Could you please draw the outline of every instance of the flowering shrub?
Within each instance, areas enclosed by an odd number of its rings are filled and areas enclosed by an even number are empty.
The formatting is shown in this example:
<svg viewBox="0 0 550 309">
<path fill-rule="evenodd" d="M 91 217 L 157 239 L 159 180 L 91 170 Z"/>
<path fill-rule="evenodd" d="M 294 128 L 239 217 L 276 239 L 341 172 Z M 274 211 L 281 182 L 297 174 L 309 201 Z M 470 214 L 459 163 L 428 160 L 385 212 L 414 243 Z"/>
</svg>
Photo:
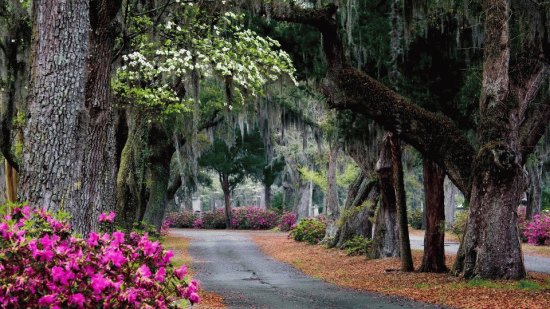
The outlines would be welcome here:
<svg viewBox="0 0 550 309">
<path fill-rule="evenodd" d="M 292 212 L 285 212 L 281 217 L 280 221 L 278 226 L 281 231 L 290 231 L 296 223 L 297 219 L 297 218 L 296 214 Z"/>
<path fill-rule="evenodd" d="M 310 218 L 302 219 L 297 225 L 290 233 L 289 236 L 293 239 L 297 241 L 305 241 L 311 244 L 316 244 L 320 242 L 324 238 L 326 230 L 326 223 L 323 217 L 319 218 Z"/>
<path fill-rule="evenodd" d="M 238 208 L 232 209 L 232 219 L 231 223 L 233 228 L 238 229 L 252 229 L 257 230 L 266 229 L 270 229 L 276 226 L 278 222 L 278 215 L 273 211 L 260 208 L 256 207 L 242 207 Z"/>
<path fill-rule="evenodd" d="M 164 236 L 168 235 L 170 227 L 172 223 L 170 220 L 166 220 L 164 221 L 163 222 L 160 231 L 160 236 Z"/>
<path fill-rule="evenodd" d="M 216 210 L 202 213 L 202 216 L 203 228 L 214 229 L 222 229 L 226 228 L 225 215 L 224 209 L 220 209 Z"/>
<path fill-rule="evenodd" d="M 194 220 L 195 221 L 198 217 L 198 215 L 190 211 L 185 211 L 181 212 L 176 212 L 168 213 L 165 217 L 165 221 L 169 221 L 170 223 L 169 227 L 180 228 L 189 228 L 193 227 Z"/>
<path fill-rule="evenodd" d="M 5 307 L 98 308 L 125 308 L 129 307 L 152 308 L 165 308 L 177 306 L 176 300 L 181 297 L 191 303 L 199 302 L 198 283 L 187 276 L 186 265 L 176 268 L 171 264 L 172 252 L 164 250 L 159 242 L 150 240 L 147 235 L 141 235 L 134 232 L 127 235 L 119 231 L 111 233 L 91 233 L 85 238 L 72 235 L 69 224 L 59 215 L 54 216 L 43 210 L 32 209 L 28 206 L 3 206 L 0 210 L 2 217 L 0 224 L 0 306 Z M 101 221 L 105 224 L 113 221 L 115 214 L 102 214 Z"/>
<path fill-rule="evenodd" d="M 202 219 L 200 218 L 196 219 L 193 223 L 193 228 L 198 229 L 204 228 L 204 223 Z"/>
<path fill-rule="evenodd" d="M 540 215 L 538 214 L 533 216 L 533 220 L 529 223 L 524 233 L 528 240 L 530 244 L 540 245 L 544 245 L 546 240 L 550 239 L 550 215 L 544 214 Z"/>
</svg>

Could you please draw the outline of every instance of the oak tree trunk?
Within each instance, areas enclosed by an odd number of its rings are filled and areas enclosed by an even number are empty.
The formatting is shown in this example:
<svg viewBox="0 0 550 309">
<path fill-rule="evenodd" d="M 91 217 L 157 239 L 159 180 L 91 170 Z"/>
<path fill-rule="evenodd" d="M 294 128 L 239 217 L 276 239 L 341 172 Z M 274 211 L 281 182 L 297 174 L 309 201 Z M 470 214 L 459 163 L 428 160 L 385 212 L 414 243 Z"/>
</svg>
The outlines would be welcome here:
<svg viewBox="0 0 550 309">
<path fill-rule="evenodd" d="M 325 207 L 327 223 L 326 233 L 323 241 L 325 242 L 330 241 L 335 236 L 337 229 L 337 221 L 340 215 L 339 207 L 338 194 L 338 189 L 336 181 L 336 169 L 337 159 L 339 151 L 339 145 L 336 141 L 330 144 L 327 173 L 327 191 L 325 197 Z"/>
<path fill-rule="evenodd" d="M 397 216 L 399 231 L 400 254 L 401 260 L 401 271 L 413 271 L 414 269 L 409 237 L 406 198 L 404 186 L 401 144 L 397 135 L 393 133 L 388 133 L 389 137 L 391 150 L 392 165 L 397 211 Z"/>
<path fill-rule="evenodd" d="M 448 271 L 445 262 L 444 242 L 445 228 L 444 184 L 445 176 L 445 171 L 432 161 L 425 159 L 423 161 L 423 176 L 426 212 L 426 227 L 424 239 L 424 250 L 422 263 L 419 269 L 420 272 L 443 272 Z"/>
<path fill-rule="evenodd" d="M 265 209 L 270 209 L 271 207 L 271 199 L 272 195 L 271 190 L 271 185 L 264 185 L 264 199 Z"/>
<path fill-rule="evenodd" d="M 20 184 L 22 196 L 34 207 L 40 207 L 52 211 L 64 210 L 74 215 L 71 222 L 75 227 L 89 226 L 92 218 L 82 218 L 79 197 L 83 182 L 84 149 L 87 142 L 87 122 L 90 116 L 86 108 L 87 62 L 90 24 L 89 1 L 83 0 L 74 1 L 33 1 L 34 28 L 31 76 L 31 89 L 27 105 L 28 117 L 24 135 L 25 143 L 23 152 L 22 169 Z"/>
<path fill-rule="evenodd" d="M 392 166 L 391 143 L 387 133 L 382 140 L 381 149 L 379 159 L 376 166 L 376 170 L 378 175 L 378 181 L 380 192 L 381 201 L 376 213 L 376 221 L 374 225 L 373 242 L 370 257 L 374 259 L 390 257 L 396 257 L 400 256 L 400 240 L 399 229 L 397 221 L 396 191 L 394 185 L 394 179 Z"/>
<path fill-rule="evenodd" d="M 224 194 L 225 217 L 226 227 L 227 229 L 231 229 L 231 190 L 229 180 L 227 175 L 225 174 L 221 174 L 219 175 L 220 179 L 220 183 Z"/>
</svg>

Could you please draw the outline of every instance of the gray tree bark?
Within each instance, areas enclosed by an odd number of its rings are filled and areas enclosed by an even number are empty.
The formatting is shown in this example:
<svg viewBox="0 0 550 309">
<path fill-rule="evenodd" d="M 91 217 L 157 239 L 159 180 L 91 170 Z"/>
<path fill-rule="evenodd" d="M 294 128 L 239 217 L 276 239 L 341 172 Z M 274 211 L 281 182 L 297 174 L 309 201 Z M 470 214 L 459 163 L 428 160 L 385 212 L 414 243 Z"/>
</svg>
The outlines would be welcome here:
<svg viewBox="0 0 550 309">
<path fill-rule="evenodd" d="M 340 215 L 338 195 L 338 189 L 336 181 L 336 167 L 338 155 L 340 148 L 339 142 L 332 142 L 329 148 L 329 154 L 327 172 L 327 190 L 324 201 L 325 203 L 325 208 L 327 223 L 326 233 L 323 242 L 331 241 L 334 237 L 338 229 L 337 222 Z"/>
</svg>

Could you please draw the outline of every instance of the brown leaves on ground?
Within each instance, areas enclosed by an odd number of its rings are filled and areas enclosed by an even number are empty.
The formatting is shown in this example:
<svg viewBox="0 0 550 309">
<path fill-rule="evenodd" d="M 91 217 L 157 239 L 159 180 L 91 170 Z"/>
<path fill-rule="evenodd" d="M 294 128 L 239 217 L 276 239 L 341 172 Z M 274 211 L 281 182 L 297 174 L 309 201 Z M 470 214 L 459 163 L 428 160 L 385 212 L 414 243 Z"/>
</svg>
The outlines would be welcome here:
<svg viewBox="0 0 550 309">
<path fill-rule="evenodd" d="M 175 253 L 172 261 L 175 266 L 179 266 L 183 264 L 187 265 L 189 267 L 191 260 L 190 256 L 188 253 L 189 239 L 184 237 L 167 236 L 163 241 L 163 245 L 166 250 L 171 250 Z M 221 309 L 226 308 L 223 297 L 215 293 L 207 291 L 201 289 L 199 292 L 201 299 L 200 303 L 196 306 L 193 306 L 193 308 L 202 309 Z M 193 275 L 193 271 L 190 267 L 188 269 L 191 276 Z"/>
<path fill-rule="evenodd" d="M 399 271 L 400 263 L 398 259 L 369 260 L 359 256 L 353 257 L 346 256 L 345 252 L 335 249 L 327 249 L 320 246 L 313 246 L 287 239 L 286 235 L 279 233 L 256 233 L 251 236 L 263 251 L 274 258 L 292 265 L 309 275 L 345 287 L 361 290 L 374 291 L 390 295 L 397 295 L 423 302 L 446 305 L 461 308 L 550 308 L 550 275 L 530 273 L 528 280 L 518 282 L 506 281 L 471 280 L 467 281 L 448 274 L 415 273 L 406 273 Z M 420 266 L 422 251 L 413 251 L 414 261 L 416 267 Z M 450 268 L 455 257 L 447 256 L 447 263 Z"/>
</svg>

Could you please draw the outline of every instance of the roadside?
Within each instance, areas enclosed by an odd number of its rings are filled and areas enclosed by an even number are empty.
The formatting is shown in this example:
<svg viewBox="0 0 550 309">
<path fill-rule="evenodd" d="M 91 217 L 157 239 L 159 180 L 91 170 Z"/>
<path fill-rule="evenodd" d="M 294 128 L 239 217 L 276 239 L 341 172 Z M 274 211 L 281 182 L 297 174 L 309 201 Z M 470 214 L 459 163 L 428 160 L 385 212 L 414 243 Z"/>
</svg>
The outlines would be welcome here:
<svg viewBox="0 0 550 309">
<path fill-rule="evenodd" d="M 275 259 L 289 264 L 309 275 L 337 285 L 364 291 L 375 291 L 390 295 L 396 295 L 424 302 L 462 308 L 550 308 L 550 274 L 529 273 L 529 278 L 518 282 L 506 281 L 472 280 L 466 281 L 448 274 L 408 273 L 399 272 L 399 259 L 367 260 L 363 257 L 348 257 L 343 251 L 304 244 L 288 239 L 285 233 L 251 233 L 252 239 L 257 243 L 261 250 Z M 422 252 L 415 249 L 414 256 L 415 267 L 420 264 Z M 447 255 L 447 262 L 449 268 L 454 261 L 454 255 Z"/>
<path fill-rule="evenodd" d="M 189 244 L 189 239 L 184 237 L 177 237 L 170 235 L 164 238 L 162 241 L 165 249 L 174 251 L 174 257 L 172 260 L 173 264 L 178 267 L 184 264 L 189 267 L 191 263 L 191 259 L 188 252 Z M 220 309 L 227 308 L 224 302 L 224 298 L 216 293 L 201 289 L 199 293 L 201 297 L 201 302 L 192 308 L 203 309 Z M 192 276 L 196 275 L 193 269 L 189 268 L 189 271 Z"/>
</svg>

